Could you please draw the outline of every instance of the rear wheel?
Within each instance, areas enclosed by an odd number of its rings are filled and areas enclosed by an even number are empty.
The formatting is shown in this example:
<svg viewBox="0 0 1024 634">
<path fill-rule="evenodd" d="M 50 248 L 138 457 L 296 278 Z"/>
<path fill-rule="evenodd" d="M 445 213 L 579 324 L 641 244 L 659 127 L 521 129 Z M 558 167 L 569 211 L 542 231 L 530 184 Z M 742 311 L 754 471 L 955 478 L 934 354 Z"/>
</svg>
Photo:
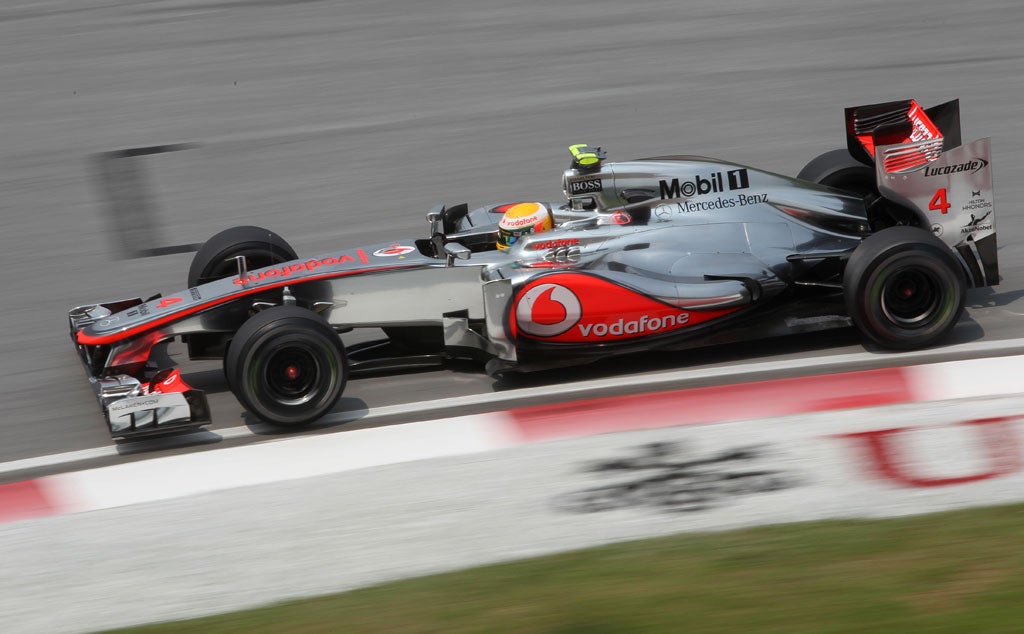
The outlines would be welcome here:
<svg viewBox="0 0 1024 634">
<path fill-rule="evenodd" d="M 295 306 L 286 305 L 269 308 L 258 313 L 243 324 L 232 341 L 225 359 L 225 371 L 230 385 L 237 398 L 247 410 L 265 422 L 283 426 L 297 426 L 317 420 L 333 408 L 343 391 L 348 377 L 348 364 L 343 344 L 337 334 L 325 320 L 311 311 Z"/>
<path fill-rule="evenodd" d="M 854 159 L 846 149 L 836 149 L 820 155 L 811 160 L 798 174 L 797 178 L 863 196 L 877 193 L 873 168 Z"/>
<path fill-rule="evenodd" d="M 874 167 L 865 164 L 853 158 L 847 149 L 836 149 L 820 155 L 811 160 L 798 174 L 797 178 L 833 188 L 864 199 L 867 217 L 871 229 L 876 232 L 888 227 L 903 225 L 917 226 L 919 222 L 915 213 L 882 196 L 877 187 Z"/>
<path fill-rule="evenodd" d="M 852 254 L 844 272 L 844 295 L 847 308 L 856 326 L 870 339 L 886 348 L 904 350 L 923 348 L 937 343 L 949 333 L 962 315 L 966 293 L 966 276 L 954 253 L 940 240 L 925 230 L 913 227 L 890 227 L 866 238 Z"/>
</svg>

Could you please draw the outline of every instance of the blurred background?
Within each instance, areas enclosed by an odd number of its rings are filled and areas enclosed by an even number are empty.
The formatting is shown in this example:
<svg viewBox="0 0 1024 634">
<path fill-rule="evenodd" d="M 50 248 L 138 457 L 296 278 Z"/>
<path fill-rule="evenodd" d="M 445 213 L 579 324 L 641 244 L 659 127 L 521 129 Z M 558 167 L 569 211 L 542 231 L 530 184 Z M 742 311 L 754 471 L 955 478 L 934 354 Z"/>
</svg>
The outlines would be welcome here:
<svg viewBox="0 0 1024 634">
<path fill-rule="evenodd" d="M 1024 226 L 1018 206 L 1024 187 L 1017 173 L 1024 153 L 1024 124 L 1021 119 L 1024 5 L 1018 0 L 778 0 L 766 4 L 732 0 L 432 0 L 0 0 L 0 412 L 0 459 L 7 461 L 111 444 L 67 337 L 66 309 L 77 304 L 182 288 L 194 244 L 231 225 L 254 224 L 276 230 L 304 256 L 424 233 L 426 211 L 438 203 L 559 200 L 568 144 L 602 145 L 611 160 L 670 154 L 708 155 L 793 176 L 814 155 L 844 145 L 843 107 L 912 97 L 926 107 L 959 97 L 964 140 L 992 136 L 1003 286 L 969 298 L 969 312 L 988 340 L 1020 336 Z M 485 375 L 423 374 L 376 380 L 373 394 L 357 383 L 349 391 L 369 406 L 495 389 Z M 241 408 L 222 384 L 211 396 L 215 420 L 226 426 L 241 424 Z M 856 337 L 840 335 L 840 345 L 814 354 L 863 349 Z"/>
<path fill-rule="evenodd" d="M 911 96 L 926 105 L 961 98 L 965 139 L 993 135 L 1003 174 L 1022 147 L 1015 107 L 1022 88 L 1017 70 L 1024 48 L 1014 32 L 1024 10 L 1017 2 L 777 2 L 754 9 L 742 1 L 618 2 L 368 1 L 165 0 L 41 2 L 5 2 L 0 11 L 3 257 L 9 273 L 27 266 L 30 277 L 60 271 L 61 275 L 31 281 L 96 283 L 115 251 L 90 157 L 103 152 L 175 144 L 188 148 L 139 159 L 148 171 L 159 233 L 167 244 L 196 243 L 227 225 L 250 222 L 277 229 L 306 252 L 422 230 L 422 212 L 438 202 L 560 197 L 559 173 L 567 162 L 565 146 L 580 140 L 604 146 L 612 159 L 671 153 L 705 154 L 794 174 L 814 154 L 842 144 L 842 107 Z M 1014 178 L 999 179 L 1003 197 Z"/>
<path fill-rule="evenodd" d="M 265 226 L 285 236 L 302 256 L 423 233 L 425 211 L 441 202 L 479 205 L 502 200 L 557 200 L 570 143 L 603 145 L 612 160 L 681 153 L 707 155 L 793 175 L 815 155 L 843 145 L 843 107 L 913 97 L 926 106 L 960 97 L 964 140 L 992 135 L 1004 299 L 1021 288 L 1019 250 L 1004 248 L 1024 237 L 1015 202 L 1024 198 L 1024 187 L 1014 175 L 1024 143 L 1020 112 L 1024 44 L 1017 34 L 1024 6 L 1014 0 L 973 2 L 789 0 L 757 5 L 737 0 L 537 1 L 265 0 L 7 0 L 0 4 L 0 264 L 5 298 L 0 313 L 0 405 L 9 417 L 0 424 L 0 453 L 6 460 L 51 451 L 54 437 L 84 447 L 108 443 L 92 402 L 67 341 L 65 311 L 75 304 L 181 288 L 194 245 L 237 223 Z M 227 393 L 213 398 L 215 419 L 238 424 L 240 409 Z M 427 391 L 409 379 L 381 389 L 416 394 Z M 972 317 L 982 317 L 990 302 L 974 300 Z M 465 391 L 493 389 L 482 380 Z M 50 386 L 65 386 L 57 399 Z"/>
</svg>

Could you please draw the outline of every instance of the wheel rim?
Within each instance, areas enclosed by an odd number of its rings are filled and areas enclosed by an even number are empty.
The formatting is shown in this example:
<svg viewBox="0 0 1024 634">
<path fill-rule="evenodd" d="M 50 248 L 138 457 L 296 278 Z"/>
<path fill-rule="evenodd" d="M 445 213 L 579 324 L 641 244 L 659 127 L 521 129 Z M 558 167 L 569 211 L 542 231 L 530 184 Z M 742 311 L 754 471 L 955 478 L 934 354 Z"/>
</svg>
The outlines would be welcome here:
<svg viewBox="0 0 1024 634">
<path fill-rule="evenodd" d="M 906 328 L 917 328 L 929 325 L 942 308 L 942 295 L 940 282 L 931 271 L 914 267 L 904 269 L 895 273 L 886 282 L 881 295 L 881 309 L 886 318 L 893 323 Z"/>
<path fill-rule="evenodd" d="M 305 404 L 317 398 L 323 391 L 325 377 L 329 376 L 315 352 L 310 346 L 293 344 L 278 348 L 269 354 L 260 374 L 260 386 L 266 395 L 276 403 L 285 406 L 296 406 Z"/>
</svg>

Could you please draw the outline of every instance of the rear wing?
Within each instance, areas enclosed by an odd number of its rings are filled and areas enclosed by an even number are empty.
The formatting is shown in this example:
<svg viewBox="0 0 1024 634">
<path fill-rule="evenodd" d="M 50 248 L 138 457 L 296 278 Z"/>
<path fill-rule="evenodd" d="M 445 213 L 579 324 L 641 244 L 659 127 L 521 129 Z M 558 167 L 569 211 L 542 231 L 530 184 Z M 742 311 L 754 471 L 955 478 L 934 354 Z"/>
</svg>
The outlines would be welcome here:
<svg viewBox="0 0 1024 634">
<path fill-rule="evenodd" d="M 935 156 L 961 145 L 959 100 L 953 100 L 924 110 L 915 100 L 897 101 L 846 108 L 845 112 L 848 150 L 854 158 L 868 165 L 874 165 L 877 146 L 924 141 L 932 141 L 923 145 L 932 150 Z"/>
<path fill-rule="evenodd" d="M 972 287 L 992 286 L 999 283 L 994 196 L 992 174 L 990 138 L 983 138 L 942 153 L 939 158 L 913 171 L 905 173 L 887 171 L 884 160 L 877 161 L 875 169 L 879 191 L 886 198 L 918 212 L 925 227 L 956 251 L 963 261 Z M 878 153 L 882 156 L 902 152 L 914 144 L 879 146 Z"/>
<path fill-rule="evenodd" d="M 883 197 L 917 213 L 921 226 L 928 228 L 961 257 L 971 287 L 993 286 L 999 282 L 993 181 L 990 138 L 983 138 L 963 144 L 961 140 L 959 102 L 955 100 L 924 110 L 913 99 L 846 109 L 848 145 L 851 156 L 874 167 L 878 189 Z"/>
</svg>

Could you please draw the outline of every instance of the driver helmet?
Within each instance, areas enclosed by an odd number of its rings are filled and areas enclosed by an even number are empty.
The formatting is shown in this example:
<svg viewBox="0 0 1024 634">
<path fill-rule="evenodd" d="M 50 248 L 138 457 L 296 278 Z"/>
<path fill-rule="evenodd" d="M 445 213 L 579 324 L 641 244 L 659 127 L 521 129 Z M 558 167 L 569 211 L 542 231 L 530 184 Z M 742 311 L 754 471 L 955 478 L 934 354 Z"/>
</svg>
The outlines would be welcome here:
<svg viewBox="0 0 1024 634">
<path fill-rule="evenodd" d="M 551 230 L 554 226 L 553 214 L 547 206 L 541 203 L 531 202 L 513 204 L 508 207 L 498 225 L 498 231 L 497 248 L 503 250 L 508 249 L 515 244 L 524 236 L 535 233 L 540 233 Z"/>
</svg>

